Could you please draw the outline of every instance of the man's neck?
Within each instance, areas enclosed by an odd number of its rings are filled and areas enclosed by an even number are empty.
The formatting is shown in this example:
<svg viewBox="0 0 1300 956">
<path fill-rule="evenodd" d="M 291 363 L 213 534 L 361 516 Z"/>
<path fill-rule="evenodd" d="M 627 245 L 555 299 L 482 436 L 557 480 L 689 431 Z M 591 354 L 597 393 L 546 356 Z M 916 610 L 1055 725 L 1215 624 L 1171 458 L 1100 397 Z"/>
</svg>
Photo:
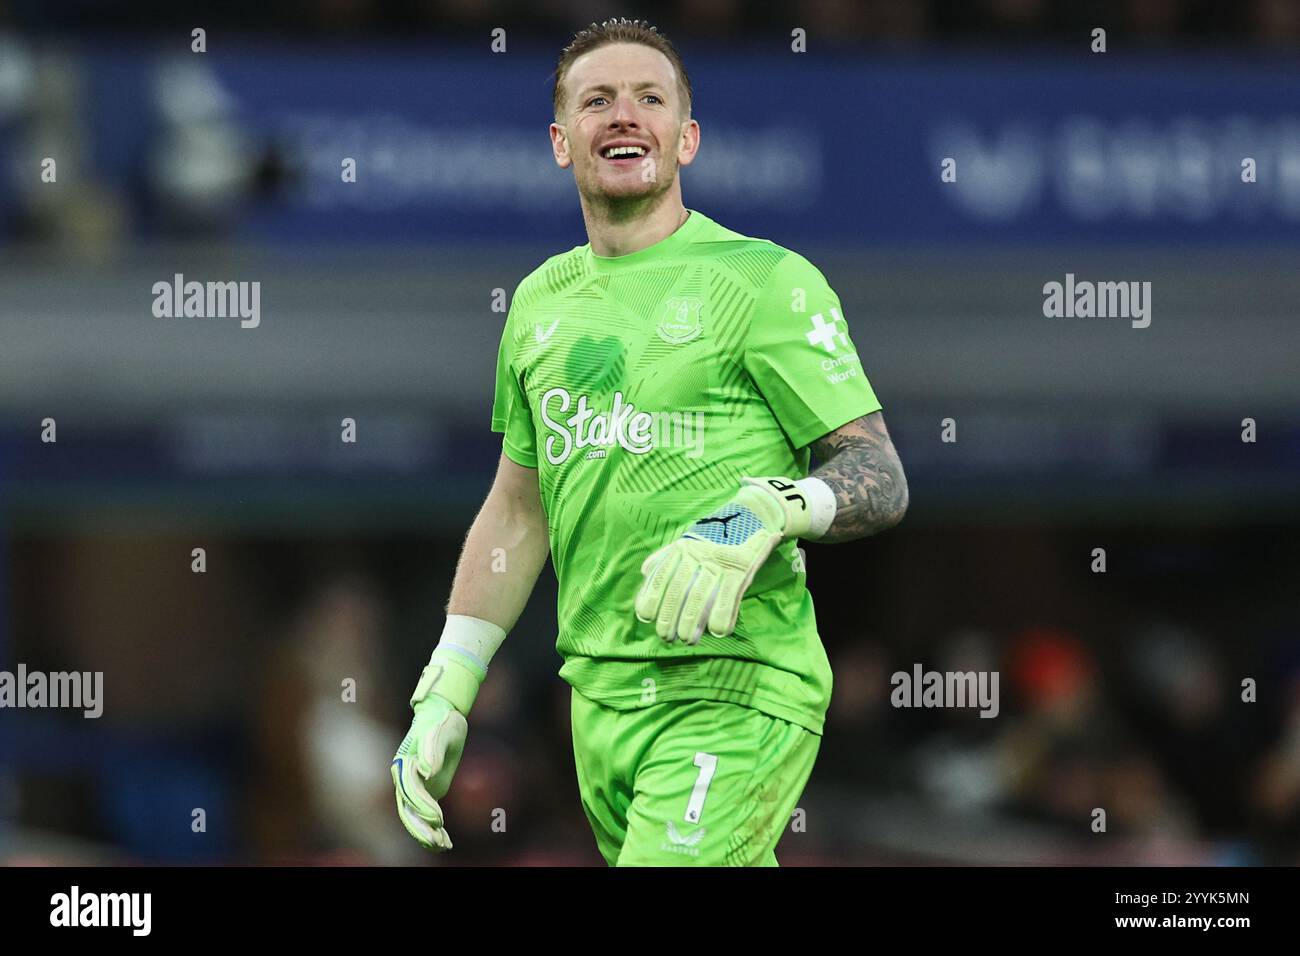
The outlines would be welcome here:
<svg viewBox="0 0 1300 956">
<path fill-rule="evenodd" d="M 584 201 L 583 212 L 592 252 L 601 257 L 618 257 L 637 252 L 661 241 L 676 232 L 687 219 L 688 213 L 681 201 L 680 194 L 661 197 L 657 206 L 649 210 L 629 206 L 611 207 L 603 203 L 600 209 L 591 209 Z"/>
</svg>

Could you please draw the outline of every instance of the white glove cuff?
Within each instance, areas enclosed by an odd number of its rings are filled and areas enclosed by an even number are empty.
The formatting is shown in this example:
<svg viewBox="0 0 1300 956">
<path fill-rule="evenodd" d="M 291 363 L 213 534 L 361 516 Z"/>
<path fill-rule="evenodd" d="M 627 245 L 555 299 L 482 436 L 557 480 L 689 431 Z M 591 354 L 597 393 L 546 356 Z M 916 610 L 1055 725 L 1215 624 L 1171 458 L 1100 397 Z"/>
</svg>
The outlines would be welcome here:
<svg viewBox="0 0 1300 956">
<path fill-rule="evenodd" d="M 463 615 L 448 615 L 443 634 L 420 678 L 410 702 L 414 709 L 432 692 L 450 702 L 462 715 L 468 715 L 487 672 L 488 664 L 506 635 L 504 629 L 487 621 Z"/>
<path fill-rule="evenodd" d="M 834 492 L 822 479 L 810 476 L 793 482 L 803 495 L 809 506 L 810 528 L 801 537 L 811 540 L 815 540 L 823 536 L 830 527 L 835 517 L 838 505 Z"/>
<path fill-rule="evenodd" d="M 438 647 L 453 650 L 468 657 L 480 665 L 485 673 L 492 658 L 506 637 L 506 630 L 488 621 L 470 616 L 448 614 Z"/>
</svg>

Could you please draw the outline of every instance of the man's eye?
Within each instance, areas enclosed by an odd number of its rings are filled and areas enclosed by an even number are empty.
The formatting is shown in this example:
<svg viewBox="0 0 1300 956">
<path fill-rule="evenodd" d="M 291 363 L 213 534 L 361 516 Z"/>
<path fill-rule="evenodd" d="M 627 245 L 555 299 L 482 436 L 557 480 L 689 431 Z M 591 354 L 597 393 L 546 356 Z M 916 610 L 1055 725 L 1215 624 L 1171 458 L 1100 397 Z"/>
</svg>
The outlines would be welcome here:
<svg viewBox="0 0 1300 956">
<path fill-rule="evenodd" d="M 588 101 L 587 105 L 590 106 L 594 104 L 599 100 L 603 100 L 606 99 L 602 96 L 597 96 Z"/>
<path fill-rule="evenodd" d="M 654 94 L 647 94 L 646 99 L 652 99 L 659 103 L 662 103 L 662 99 L 658 95 Z"/>
</svg>

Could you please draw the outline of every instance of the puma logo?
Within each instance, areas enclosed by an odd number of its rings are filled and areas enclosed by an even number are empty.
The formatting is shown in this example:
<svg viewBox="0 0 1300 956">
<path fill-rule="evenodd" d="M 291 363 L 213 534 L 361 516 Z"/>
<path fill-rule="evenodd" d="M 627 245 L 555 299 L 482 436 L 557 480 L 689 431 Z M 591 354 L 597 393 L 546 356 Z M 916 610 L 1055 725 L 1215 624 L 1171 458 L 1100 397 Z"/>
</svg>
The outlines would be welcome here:
<svg viewBox="0 0 1300 956">
<path fill-rule="evenodd" d="M 702 525 L 710 523 L 717 523 L 723 525 L 723 536 L 726 537 L 728 533 L 728 529 L 726 523 L 739 516 L 742 513 L 738 511 L 729 515 L 703 518 L 698 520 L 697 524 Z"/>
</svg>

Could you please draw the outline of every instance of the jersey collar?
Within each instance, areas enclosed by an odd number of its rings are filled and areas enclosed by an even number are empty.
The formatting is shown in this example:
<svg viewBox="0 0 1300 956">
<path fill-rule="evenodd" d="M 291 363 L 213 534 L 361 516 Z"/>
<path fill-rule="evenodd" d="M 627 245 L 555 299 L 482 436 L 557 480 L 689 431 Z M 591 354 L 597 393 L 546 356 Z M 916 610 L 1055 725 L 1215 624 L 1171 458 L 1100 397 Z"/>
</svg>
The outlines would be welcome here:
<svg viewBox="0 0 1300 956">
<path fill-rule="evenodd" d="M 588 242 L 586 249 L 588 264 L 594 271 L 603 273 L 616 272 L 675 254 L 687 245 L 705 224 L 708 218 L 698 211 L 688 210 L 689 215 L 683 224 L 673 233 L 656 243 L 636 252 L 616 257 L 605 257 L 594 255 Z"/>
</svg>

